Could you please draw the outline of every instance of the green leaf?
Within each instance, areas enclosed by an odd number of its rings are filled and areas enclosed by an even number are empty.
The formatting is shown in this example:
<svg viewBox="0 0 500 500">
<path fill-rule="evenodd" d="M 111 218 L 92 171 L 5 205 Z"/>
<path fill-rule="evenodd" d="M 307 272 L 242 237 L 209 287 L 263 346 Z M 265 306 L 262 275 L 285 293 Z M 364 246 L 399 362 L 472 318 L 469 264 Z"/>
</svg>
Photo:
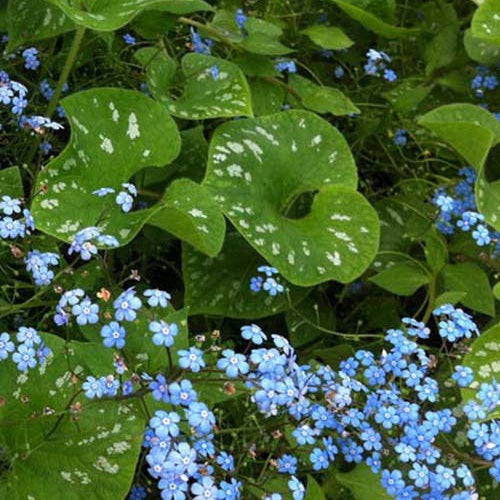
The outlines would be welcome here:
<svg viewBox="0 0 500 500">
<path fill-rule="evenodd" d="M 292 73 L 289 77 L 289 85 L 299 96 L 301 100 L 297 104 L 316 112 L 323 114 L 330 113 L 337 116 L 348 115 L 355 113 L 360 113 L 360 111 L 343 92 L 337 89 L 332 87 L 318 85 L 308 79 Z"/>
<path fill-rule="evenodd" d="M 433 273 L 438 273 L 444 266 L 448 258 L 448 251 L 445 238 L 435 230 L 429 232 L 425 239 L 425 249 L 426 261 Z"/>
<path fill-rule="evenodd" d="M 445 292 L 437 296 L 433 304 L 433 310 L 441 306 L 446 304 L 450 304 L 454 305 L 461 301 L 468 294 L 465 292 Z"/>
<path fill-rule="evenodd" d="M 178 179 L 169 186 L 161 202 L 162 208 L 154 213 L 148 221 L 149 224 L 156 226 L 169 232 L 192 245 L 200 251 L 212 257 L 218 254 L 222 247 L 226 228 L 224 217 L 219 207 L 205 187 L 188 179 Z"/>
<path fill-rule="evenodd" d="M 493 115 L 479 106 L 465 103 L 458 103 L 441 106 L 418 118 L 418 123 L 427 128 L 446 141 L 458 151 L 470 164 L 479 169 L 483 164 L 491 147 L 500 141 L 500 124 Z"/>
<path fill-rule="evenodd" d="M 254 77 L 258 76 L 261 77 L 276 77 L 281 75 L 276 69 L 275 64 L 271 59 L 266 56 L 248 53 L 243 53 L 238 55 L 234 58 L 234 62 L 238 64 L 247 76 Z"/>
<path fill-rule="evenodd" d="M 252 116 L 251 95 L 248 83 L 243 73 L 236 64 L 219 58 L 195 53 L 187 53 L 182 60 L 182 68 L 185 78 L 184 92 L 180 98 L 174 100 L 166 94 L 162 98 L 158 96 L 163 102 L 167 103 L 168 110 L 175 116 L 185 119 L 198 120 L 212 118 L 239 116 Z M 216 65 L 219 71 L 218 77 L 213 76 L 212 69 Z"/>
<path fill-rule="evenodd" d="M 261 78 L 255 78 L 250 81 L 250 85 L 252 93 L 252 102 L 254 114 L 256 116 L 260 116 L 279 112 L 282 108 L 283 103 L 285 99 L 285 89 Z"/>
<path fill-rule="evenodd" d="M 74 23 L 57 7 L 49 4 L 46 0 L 12 0 L 8 2 L 7 15 L 8 34 L 9 38 L 8 46 L 8 50 L 11 51 L 20 46 L 35 41 L 57 36 L 61 34 L 75 29 Z"/>
<path fill-rule="evenodd" d="M 253 17 L 249 17 L 245 25 L 247 35 L 238 42 L 238 45 L 247 51 L 256 54 L 278 56 L 288 54 L 294 50 L 284 45 L 278 40 L 282 33 L 281 28 L 267 21 Z"/>
<path fill-rule="evenodd" d="M 253 247 L 287 279 L 296 285 L 309 286 L 333 279 L 348 283 L 363 273 L 375 255 L 378 246 L 379 225 L 376 213 L 363 196 L 356 192 L 357 177 L 355 163 L 345 140 L 338 130 L 313 113 L 295 110 L 258 118 L 228 122 L 217 128 L 210 145 L 207 173 L 204 183 L 213 193 L 225 214 Z"/>
<path fill-rule="evenodd" d="M 369 467 L 365 464 L 359 464 L 351 471 L 347 473 L 338 473 L 335 477 L 341 484 L 350 489 L 353 495 L 356 500 L 389 500 L 392 498 L 380 484 L 380 477 L 373 473 Z"/>
<path fill-rule="evenodd" d="M 370 278 L 370 281 L 390 292 L 404 296 L 410 296 L 420 287 L 429 283 L 430 278 L 428 273 L 420 266 L 415 263 L 410 261 L 406 262 L 399 262 L 385 270 Z"/>
<path fill-rule="evenodd" d="M 470 388 L 462 388 L 461 391 L 463 401 L 467 401 L 475 397 L 477 393 L 475 389 L 477 389 L 481 383 L 491 383 L 497 377 L 500 370 L 500 324 L 496 324 L 491 328 L 484 332 L 477 338 L 473 342 L 463 360 L 462 364 L 469 367 L 473 370 L 475 377 L 474 381 Z M 498 408 L 492 413 L 487 415 L 488 419 L 500 418 L 500 408 Z"/>
<path fill-rule="evenodd" d="M 500 45 L 500 0 L 485 0 L 479 7 L 472 18 L 471 27 L 471 31 L 473 36 L 487 41 L 496 45 Z"/>
<path fill-rule="evenodd" d="M 177 14 L 184 14 L 200 10 L 212 10 L 209 5 L 198 0 L 87 0 L 83 1 L 63 0 L 47 0 L 58 7 L 77 24 L 81 25 L 96 31 L 113 31 L 122 27 L 128 23 L 138 14 L 146 9 L 154 9 L 171 12 Z"/>
<path fill-rule="evenodd" d="M 0 444 L 10 464 L 0 483 L 0 497 L 15 500 L 24 500 L 28 498 L 60 498 L 63 490 L 65 499 L 78 500 L 85 498 L 94 498 L 98 486 L 102 500 L 112 500 L 126 496 L 133 478 L 137 459 L 140 451 L 144 424 L 137 411 L 131 412 L 131 404 L 118 401 L 89 401 L 79 392 L 81 381 L 88 375 L 101 376 L 111 372 L 113 364 L 112 351 L 103 349 L 101 344 L 71 342 L 67 344 L 60 338 L 49 334 L 42 334 L 43 340 L 54 351 L 46 366 L 34 369 L 25 374 L 20 374 L 13 362 L 7 361 L 0 364 L 0 377 L 2 381 L 0 396 L 3 403 L 0 408 Z M 81 410 L 72 415 L 69 406 L 81 404 Z"/>
<path fill-rule="evenodd" d="M 16 198 L 23 197 L 24 195 L 22 181 L 20 172 L 19 167 L 15 166 L 0 170 L 0 196 L 7 195 Z"/>
<path fill-rule="evenodd" d="M 467 263 L 449 264 L 444 267 L 442 271 L 442 275 L 444 286 L 447 291 L 454 291 L 465 292 L 466 296 L 460 300 L 463 305 L 481 313 L 491 316 L 495 315 L 494 299 L 492 289 L 487 275 L 476 263 L 466 262 Z"/>
<path fill-rule="evenodd" d="M 355 5 L 357 0 L 330 0 L 343 10 L 347 14 L 354 19 L 359 22 L 368 29 L 385 38 L 400 38 L 419 34 L 421 30 L 414 28 L 407 28 L 394 26 L 387 23 L 375 15 Z"/>
<path fill-rule="evenodd" d="M 499 282 L 497 283 L 496 283 L 493 289 L 493 292 L 496 299 L 500 300 L 500 282 Z"/>
<path fill-rule="evenodd" d="M 392 105 L 396 111 L 403 113 L 408 113 L 415 110 L 427 97 L 433 88 L 433 85 L 425 85 L 419 80 L 415 81 L 409 80 L 398 85 L 394 88 L 382 94 Z"/>
<path fill-rule="evenodd" d="M 355 42 L 347 36 L 341 28 L 320 24 L 318 25 L 313 25 L 308 27 L 300 32 L 306 35 L 317 45 L 325 49 L 336 50 L 342 50 L 351 47 Z"/>
<path fill-rule="evenodd" d="M 185 303 L 189 310 L 189 314 L 211 314 L 234 318 L 255 319 L 282 312 L 288 308 L 288 301 L 284 294 L 273 297 L 263 293 L 255 293 L 250 290 L 250 278 L 256 275 L 256 269 L 265 262 L 246 242 L 238 233 L 228 233 L 222 251 L 214 258 L 210 258 L 203 254 L 198 252 L 188 245 L 183 245 L 183 274 L 185 286 Z M 308 293 L 308 289 L 295 287 L 283 282 L 289 288 L 293 303 L 297 302 Z"/>
<path fill-rule="evenodd" d="M 324 337 L 326 334 L 313 325 L 318 325 L 319 327 L 334 330 L 335 324 L 335 317 L 332 305 L 329 301 L 324 293 L 320 293 L 316 288 L 311 294 L 294 307 L 294 310 L 287 311 L 285 317 L 290 338 L 293 345 L 298 348 L 320 337 Z"/>
<path fill-rule="evenodd" d="M 500 44 L 496 44 L 478 37 L 473 36 L 471 29 L 465 30 L 464 39 L 464 45 L 467 53 L 470 58 L 482 64 L 489 65 L 494 65 L 500 62 Z"/>
<path fill-rule="evenodd" d="M 146 70 L 146 74 L 148 87 L 152 95 L 157 99 L 162 100 L 171 85 L 177 70 L 177 63 L 166 55 L 163 50 L 156 47 L 146 47 L 135 52 L 134 56 Z"/>
<path fill-rule="evenodd" d="M 116 236 L 122 246 L 130 241 L 152 214 L 161 207 L 161 203 L 149 209 L 133 211 L 126 214 L 115 204 L 113 195 L 101 199 L 91 192 L 102 187 L 110 187 L 120 190 L 122 182 L 128 182 L 132 176 L 144 167 L 154 165 L 161 166 L 169 163 L 177 156 L 180 146 L 180 139 L 175 123 L 160 103 L 156 103 L 139 92 L 117 89 L 95 89 L 74 94 L 64 99 L 62 103 L 71 125 L 72 132 L 69 144 L 59 156 L 50 162 L 38 177 L 37 185 L 46 187 L 46 194 L 34 197 L 32 209 L 38 229 L 59 239 L 69 241 L 78 230 L 88 226 L 94 226 L 101 220 L 106 233 Z"/>
<path fill-rule="evenodd" d="M 424 43 L 423 49 L 423 53 L 426 64 L 425 75 L 432 75 L 436 70 L 450 65 L 454 59 L 457 51 L 460 26 L 457 14 L 452 5 L 447 3 L 437 4 L 429 2 L 423 5 L 423 16 L 427 20 L 426 24 L 429 31 L 432 35 L 430 39 Z"/>
<path fill-rule="evenodd" d="M 320 485 L 317 482 L 311 475 L 307 475 L 307 488 L 305 494 L 304 500 L 325 500 L 325 496 Z"/>
</svg>

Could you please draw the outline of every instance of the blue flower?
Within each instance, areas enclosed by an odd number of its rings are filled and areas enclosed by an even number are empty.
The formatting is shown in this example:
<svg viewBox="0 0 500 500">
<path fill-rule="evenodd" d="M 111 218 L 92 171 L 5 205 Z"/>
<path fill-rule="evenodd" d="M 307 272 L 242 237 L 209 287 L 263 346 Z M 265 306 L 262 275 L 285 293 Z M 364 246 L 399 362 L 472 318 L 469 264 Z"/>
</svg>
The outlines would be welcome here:
<svg viewBox="0 0 500 500">
<path fill-rule="evenodd" d="M 160 321 L 152 321 L 149 325 L 149 329 L 153 334 L 152 340 L 155 345 L 160 346 L 171 347 L 174 343 L 174 337 L 177 336 L 179 330 L 177 324 L 173 323 L 169 324 L 162 320 Z"/>
<path fill-rule="evenodd" d="M 104 389 L 103 384 L 101 379 L 97 379 L 92 376 L 88 376 L 82 386 L 83 392 L 84 390 L 85 395 L 88 399 L 101 398 L 104 393 Z"/>
<path fill-rule="evenodd" d="M 134 321 L 137 316 L 137 310 L 141 308 L 142 304 L 141 300 L 137 297 L 134 288 L 132 287 L 121 293 L 113 303 L 115 310 L 115 318 L 119 321 Z"/>
<path fill-rule="evenodd" d="M 160 410 L 155 412 L 149 423 L 150 427 L 154 430 L 156 435 L 161 438 L 173 437 L 177 437 L 180 433 L 178 424 L 180 421 L 180 416 L 175 412 L 168 412 Z"/>
<path fill-rule="evenodd" d="M 121 207 L 122 211 L 126 213 L 130 211 L 132 207 L 134 200 L 134 198 L 128 193 L 124 191 L 120 191 L 115 198 L 115 201 L 117 205 Z"/>
<path fill-rule="evenodd" d="M 292 494 L 294 500 L 303 500 L 305 493 L 305 488 L 303 484 L 294 476 L 292 476 L 292 477 L 288 482 L 288 486 Z"/>
<path fill-rule="evenodd" d="M 209 39 L 203 40 L 196 30 L 191 27 L 191 40 L 193 51 L 201 54 L 210 55 L 211 51 L 211 46 L 213 45 L 213 41 Z"/>
<path fill-rule="evenodd" d="M 72 309 L 72 314 L 76 316 L 76 321 L 78 325 L 83 326 L 89 324 L 94 324 L 98 322 L 99 318 L 99 305 L 91 303 L 90 298 L 86 298 L 81 302 L 73 306 Z"/>
<path fill-rule="evenodd" d="M 402 474 L 400 470 L 395 470 L 391 471 L 385 468 L 382 472 L 381 484 L 387 491 L 390 495 L 395 496 L 405 487 L 405 483 L 402 478 Z"/>
<path fill-rule="evenodd" d="M 221 468 L 227 471 L 230 471 L 234 469 L 234 457 L 223 450 L 216 458 L 216 462 L 221 466 Z"/>
<path fill-rule="evenodd" d="M 13 353 L 12 358 L 13 362 L 17 365 L 17 369 L 21 371 L 26 371 L 30 368 L 34 368 L 37 364 L 36 357 L 36 353 L 34 349 L 29 345 L 21 344 L 17 346 L 17 350 Z"/>
<path fill-rule="evenodd" d="M 175 449 L 168 454 L 168 461 L 172 466 L 175 473 L 180 474 L 186 473 L 188 476 L 192 476 L 198 471 L 198 465 L 196 462 L 197 455 L 195 450 L 190 447 L 188 443 L 182 442 L 177 445 Z"/>
<path fill-rule="evenodd" d="M 247 17 L 242 9 L 237 9 L 235 17 L 238 27 L 242 30 L 244 29 L 248 18 Z"/>
<path fill-rule="evenodd" d="M 149 289 L 144 291 L 143 295 L 148 298 L 147 302 L 151 307 L 155 307 L 159 306 L 164 308 L 168 307 L 169 300 L 171 299 L 171 295 L 165 291 L 157 289 Z"/>
<path fill-rule="evenodd" d="M 219 485 L 218 499 L 223 500 L 236 500 L 241 498 L 241 489 L 242 483 L 231 477 L 231 484 L 225 481 L 221 481 Z"/>
<path fill-rule="evenodd" d="M 103 338 L 103 342 L 104 346 L 110 348 L 114 347 L 118 349 L 122 349 L 125 345 L 125 341 L 126 333 L 125 329 L 116 321 L 113 321 L 107 325 L 104 325 L 101 330 L 101 335 Z"/>
<path fill-rule="evenodd" d="M 125 33 L 123 36 L 123 38 L 126 44 L 128 45 L 132 45 L 132 46 L 136 44 L 136 40 L 134 36 L 133 36 L 129 33 Z"/>
<path fill-rule="evenodd" d="M 127 500 L 143 500 L 147 497 L 147 493 L 146 489 L 142 486 L 133 486 L 130 491 L 130 493 Z"/>
<path fill-rule="evenodd" d="M 38 53 L 37 49 L 33 47 L 25 49 L 22 53 L 22 57 L 24 58 L 25 62 L 25 67 L 26 69 L 35 70 L 40 66 L 40 62 L 37 57 Z"/>
<path fill-rule="evenodd" d="M 277 460 L 278 470 L 281 473 L 295 474 L 296 473 L 298 461 L 296 457 L 285 453 L 282 457 Z"/>
<path fill-rule="evenodd" d="M 491 238 L 490 231 L 482 224 L 478 224 L 476 228 L 472 233 L 473 238 L 476 242 L 478 246 L 482 246 L 489 245 L 491 242 Z"/>
<path fill-rule="evenodd" d="M 92 194 L 96 195 L 99 197 L 103 197 L 107 195 L 115 192 L 116 191 L 112 188 L 108 187 L 103 187 L 93 191 Z"/>
<path fill-rule="evenodd" d="M 0 219 L 0 237 L 3 239 L 11 238 L 12 239 L 16 238 L 19 236 L 23 236 L 24 230 L 24 226 L 17 220 L 13 220 L 12 217 L 5 217 L 2 219 Z"/>
<path fill-rule="evenodd" d="M 275 64 L 275 69 L 281 73 L 287 72 L 290 73 L 295 73 L 297 72 L 297 68 L 295 62 L 291 60 L 278 59 Z"/>
<path fill-rule="evenodd" d="M 393 140 L 396 145 L 401 147 L 406 145 L 407 143 L 407 133 L 406 129 L 402 128 L 403 129 L 398 129 L 396 132 Z"/>
<path fill-rule="evenodd" d="M 179 350 L 177 354 L 178 354 L 179 358 L 179 366 L 184 369 L 189 370 L 193 372 L 198 372 L 206 366 L 203 357 L 203 352 L 199 349 L 194 347 L 190 347 L 189 350 Z"/>
<path fill-rule="evenodd" d="M 209 434 L 215 424 L 215 417 L 213 414 L 204 403 L 194 402 L 189 405 L 189 406 L 186 412 L 189 424 L 200 434 Z"/>
<path fill-rule="evenodd" d="M 263 284 L 263 289 L 268 292 L 270 296 L 275 296 L 280 293 L 284 293 L 284 287 L 273 278 L 267 277 Z"/>
<path fill-rule="evenodd" d="M 474 375 L 473 371 L 470 367 L 458 365 L 455 367 L 455 371 L 452 377 L 457 383 L 461 387 L 466 387 L 470 385 L 474 380 Z"/>
<path fill-rule="evenodd" d="M 230 349 L 226 349 L 222 351 L 223 358 L 219 359 L 217 363 L 217 369 L 225 370 L 226 374 L 229 378 L 235 378 L 239 375 L 248 373 L 249 369 L 249 365 L 246 360 L 245 355 L 237 353 Z"/>
<path fill-rule="evenodd" d="M 213 65 L 210 69 L 210 73 L 211 73 L 213 79 L 216 80 L 219 78 L 219 69 L 217 65 Z"/>
<path fill-rule="evenodd" d="M 214 483 L 214 480 L 208 476 L 204 476 L 198 482 L 194 483 L 191 487 L 191 491 L 194 496 L 193 500 L 212 500 L 218 498 L 218 490 Z"/>
<path fill-rule="evenodd" d="M 173 405 L 189 406 L 193 402 L 197 400 L 197 394 L 195 390 L 194 390 L 190 381 L 184 378 L 180 383 L 178 382 L 174 382 L 169 385 L 170 398 Z"/>
<path fill-rule="evenodd" d="M 314 448 L 309 457 L 312 464 L 314 470 L 318 471 L 323 469 L 327 469 L 329 466 L 329 461 L 328 456 L 326 451 L 319 448 Z"/>
<path fill-rule="evenodd" d="M 2 195 L 0 203 L 0 209 L 4 215 L 10 215 L 21 212 L 21 200 L 16 198 L 12 198 L 7 195 Z"/>
<path fill-rule="evenodd" d="M 8 354 L 13 352 L 15 348 L 14 344 L 10 339 L 10 335 L 6 332 L 4 332 L 0 334 L 0 360 L 5 360 L 10 355 Z"/>
<path fill-rule="evenodd" d="M 241 336 L 246 340 L 248 340 L 257 345 L 261 345 L 267 338 L 261 328 L 258 325 L 252 324 L 250 325 L 246 325 L 241 328 Z"/>
<path fill-rule="evenodd" d="M 334 74 L 335 78 L 340 79 L 345 75 L 345 71 L 343 67 L 339 65 L 337 65 L 334 70 Z"/>
</svg>

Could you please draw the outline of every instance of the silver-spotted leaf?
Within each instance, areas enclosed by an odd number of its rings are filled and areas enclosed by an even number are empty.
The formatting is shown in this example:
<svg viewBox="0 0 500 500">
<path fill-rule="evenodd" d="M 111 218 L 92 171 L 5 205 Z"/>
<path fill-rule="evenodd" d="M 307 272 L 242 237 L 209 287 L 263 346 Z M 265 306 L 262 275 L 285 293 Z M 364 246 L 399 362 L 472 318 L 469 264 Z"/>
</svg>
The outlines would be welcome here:
<svg viewBox="0 0 500 500">
<path fill-rule="evenodd" d="M 495 45 L 500 45 L 500 0 L 484 0 L 479 7 L 472 18 L 471 26 L 472 36 L 483 39 Z"/>
<path fill-rule="evenodd" d="M 226 215 L 248 241 L 268 262 L 277 267 L 285 278 L 297 285 L 308 286 L 332 279 L 344 282 L 351 281 L 363 273 L 375 255 L 379 238 L 379 225 L 376 213 L 363 196 L 356 192 L 357 176 L 355 163 L 345 139 L 337 129 L 315 114 L 306 111 L 294 110 L 253 119 L 239 120 L 224 124 L 217 129 L 210 144 L 208 165 L 204 185 L 210 189 Z"/>
<path fill-rule="evenodd" d="M 471 368 L 474 373 L 475 379 L 470 388 L 465 388 L 461 389 L 462 398 L 465 401 L 475 397 L 477 389 L 481 383 L 492 383 L 494 379 L 498 379 L 498 374 L 500 371 L 500 325 L 497 324 L 481 334 L 472 344 L 470 349 L 464 357 L 462 364 Z M 500 409 L 497 408 L 492 414 L 488 414 L 487 419 L 500 418 Z"/>
<path fill-rule="evenodd" d="M 470 28 L 464 32 L 464 45 L 468 55 L 472 59 L 482 64 L 491 65 L 497 64 L 500 60 L 500 44 L 496 44 L 482 38 L 474 37 Z"/>
<path fill-rule="evenodd" d="M 81 25 L 96 31 L 113 31 L 125 25 L 130 21 L 138 14 L 145 9 L 156 8 L 176 14 L 183 14 L 198 10 L 210 10 L 210 6 L 203 2 L 196 0 L 84 0 L 48 0 L 60 9 L 77 24 Z"/>
<path fill-rule="evenodd" d="M 189 243 L 202 252 L 210 256 L 214 256 L 218 254 L 223 244 L 225 232 L 225 219 L 218 205 L 205 187 L 188 179 L 178 179 L 169 186 L 161 202 L 162 208 L 154 213 L 148 221 L 148 223 L 165 230 Z"/>
<path fill-rule="evenodd" d="M 65 499 L 78 500 L 95 497 L 96 487 L 100 491 L 99 498 L 106 500 L 124 498 L 133 479 L 137 459 L 140 452 L 144 422 L 137 410 L 133 410 L 129 403 L 117 401 L 88 401 L 80 391 L 82 381 L 87 375 L 102 376 L 112 371 L 113 361 L 112 350 L 103 349 L 102 344 L 72 342 L 66 343 L 55 335 L 43 334 L 43 340 L 53 351 L 46 365 L 21 374 L 11 360 L 0 362 L 0 396 L 3 403 L 0 407 L 0 446 L 9 465 L 0 482 L 0 497 L 15 500 L 24 500 L 28 498 L 60 498 L 63 490 Z M 77 408 L 80 403 L 82 408 L 73 416 L 69 406 Z"/>
<path fill-rule="evenodd" d="M 288 309 L 288 299 L 283 293 L 271 298 L 266 292 L 256 293 L 250 290 L 250 279 L 257 274 L 257 267 L 266 263 L 264 259 L 237 233 L 228 233 L 222 250 L 216 257 L 211 258 L 195 250 L 189 245 L 183 245 L 183 274 L 185 286 L 185 303 L 189 310 L 189 314 L 210 314 L 233 318 L 254 319 L 264 317 L 282 312 Z M 298 288 L 288 283 L 282 282 L 290 291 L 291 301 L 295 303 L 302 299 L 310 290 L 304 288 Z"/>
<path fill-rule="evenodd" d="M 174 100 L 166 94 L 162 101 L 167 103 L 167 108 L 172 115 L 185 119 L 198 120 L 212 118 L 239 116 L 252 116 L 251 93 L 248 83 L 242 71 L 236 64 L 216 57 L 193 53 L 189 53 L 182 58 L 182 69 L 184 73 L 185 81 L 184 91 L 181 97 Z"/>
<path fill-rule="evenodd" d="M 56 36 L 75 29 L 75 25 L 71 20 L 64 12 L 54 5 L 52 5 L 45 0 L 17 0 L 8 2 L 7 14 L 8 36 L 9 36 L 8 49 L 11 50 L 26 43 Z"/>
<path fill-rule="evenodd" d="M 147 166 L 162 166 L 171 162 L 178 154 L 180 147 L 179 133 L 173 120 L 162 105 L 135 91 L 116 89 L 95 89 L 71 95 L 62 101 L 72 129 L 70 142 L 62 153 L 48 164 L 40 174 L 37 181 L 42 193 L 34 198 L 32 209 L 38 229 L 68 242 L 77 230 L 96 225 L 99 220 L 104 233 L 116 236 L 121 244 L 127 243 L 140 229 L 157 207 L 125 213 L 114 203 L 114 194 L 102 199 L 91 193 L 101 187 L 121 188 L 121 183 L 128 182 L 135 173 Z"/>
</svg>

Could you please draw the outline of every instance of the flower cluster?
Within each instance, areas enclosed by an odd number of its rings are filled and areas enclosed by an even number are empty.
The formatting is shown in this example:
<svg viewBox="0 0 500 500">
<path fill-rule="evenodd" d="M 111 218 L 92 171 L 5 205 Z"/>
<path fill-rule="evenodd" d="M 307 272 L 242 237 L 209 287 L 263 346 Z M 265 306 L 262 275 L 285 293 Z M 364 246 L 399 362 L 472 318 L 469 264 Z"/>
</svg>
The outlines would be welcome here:
<svg viewBox="0 0 500 500">
<path fill-rule="evenodd" d="M 10 106 L 10 111 L 16 119 L 17 123 L 20 128 L 29 128 L 34 132 L 42 135 L 48 130 L 58 130 L 64 127 L 57 122 L 53 121 L 49 118 L 37 115 L 33 116 L 27 116 L 23 114 L 28 104 L 28 89 L 22 84 L 16 81 L 10 79 L 8 73 L 4 71 L 0 71 L 0 104 L 6 106 Z"/>
<path fill-rule="evenodd" d="M 235 16 L 235 19 L 238 26 L 242 31 L 245 30 L 245 26 L 248 19 L 243 10 L 244 9 L 237 9 Z"/>
<path fill-rule="evenodd" d="M 124 213 L 128 213 L 132 208 L 134 201 L 138 194 L 137 188 L 134 184 L 130 183 L 122 183 L 123 190 L 118 192 L 115 198 L 115 203 L 121 208 Z M 107 194 L 115 193 L 115 189 L 108 187 L 104 187 L 93 191 L 93 194 L 102 197 L 109 195 Z"/>
<path fill-rule="evenodd" d="M 407 134 L 407 130 L 403 128 L 396 130 L 393 140 L 393 141 L 396 145 L 402 147 L 406 145 L 408 140 Z"/>
<path fill-rule="evenodd" d="M 468 465 L 459 461 L 441 447 L 441 436 L 453 433 L 460 418 L 468 421 L 467 437 L 495 478 L 499 476 L 500 436 L 496 421 L 483 422 L 500 404 L 500 389 L 496 383 L 482 383 L 475 398 L 464 404 L 461 411 L 443 407 L 438 383 L 432 376 L 433 365 L 428 354 L 417 342 L 431 337 L 431 328 L 412 318 L 403 318 L 401 328 L 388 330 L 385 339 L 391 347 L 377 354 L 367 350 L 359 350 L 341 362 L 337 372 L 325 365 L 298 364 L 296 351 L 283 336 L 271 335 L 272 346 L 264 347 L 269 337 L 256 325 L 245 325 L 241 332 L 242 338 L 257 346 L 240 354 L 229 348 L 223 349 L 215 365 L 225 378 L 244 384 L 249 394 L 249 404 L 254 404 L 262 418 L 289 421 L 292 426 L 287 446 L 297 452 L 277 455 L 271 462 L 276 473 L 286 476 L 288 489 L 294 500 L 304 500 L 305 488 L 299 477 L 303 466 L 318 472 L 328 469 L 339 456 L 347 463 L 366 463 L 381 479 L 381 483 L 390 495 L 398 500 L 417 498 L 428 500 L 447 498 L 451 500 L 472 500 L 476 498 L 475 480 Z M 124 361 L 120 355 L 115 356 L 115 374 L 98 377 L 88 376 L 82 387 L 87 399 L 113 397 L 119 394 L 129 397 L 147 392 L 165 408 L 156 410 L 150 419 L 143 440 L 149 475 L 158 481 L 162 500 L 207 499 L 237 500 L 242 497 L 244 479 L 239 480 L 233 456 L 223 449 L 223 442 L 216 438 L 218 431 L 216 415 L 201 399 L 191 374 L 213 373 L 202 349 L 193 346 L 176 352 L 178 367 L 152 377 L 145 372 L 123 381 Z M 102 327 L 101 334 L 107 347 L 124 348 L 126 333 L 120 322 L 135 320 L 142 303 L 134 289 L 127 289 L 113 303 L 115 320 Z M 442 342 L 456 342 L 479 332 L 468 313 L 449 305 L 444 305 L 434 311 Z M 174 349 L 177 326 L 154 318 L 149 325 L 153 344 Z M 460 387 L 474 387 L 474 373 L 469 367 L 458 365 L 451 377 Z M 152 307 L 168 305 L 169 295 L 160 290 L 146 290 L 144 295 Z M 73 290 L 62 296 L 61 303 L 77 305 L 85 302 L 83 290 Z M 266 499 L 283 500 L 282 493 L 269 493 Z"/>
<path fill-rule="evenodd" d="M 38 59 L 38 51 L 35 47 L 31 47 L 24 50 L 23 49 L 22 56 L 25 61 L 25 68 L 31 70 L 35 70 L 40 66 L 40 62 Z"/>
<path fill-rule="evenodd" d="M 275 69 L 281 73 L 287 72 L 290 73 L 296 73 L 297 69 L 295 61 L 286 59 L 278 59 L 275 64 Z"/>
<path fill-rule="evenodd" d="M 13 198 L 8 195 L 3 195 L 0 200 L 0 213 L 4 214 L 0 218 L 0 238 L 5 239 L 14 239 L 19 237 L 23 238 L 27 235 L 31 234 L 35 229 L 34 221 L 30 211 L 26 208 L 22 209 L 22 200 L 19 198 Z"/>
<path fill-rule="evenodd" d="M 130 33 L 126 33 L 123 35 L 123 39 L 127 45 L 131 45 L 132 46 L 136 45 L 136 38 L 132 35 Z"/>
<path fill-rule="evenodd" d="M 499 83 L 498 78 L 491 70 L 491 69 L 485 66 L 477 66 L 475 75 L 471 81 L 471 87 L 475 95 L 480 98 L 485 96 L 485 92 L 494 90 L 498 87 Z"/>
<path fill-rule="evenodd" d="M 78 231 L 73 238 L 67 253 L 71 255 L 75 253 L 80 255 L 80 258 L 85 261 L 91 260 L 92 256 L 97 255 L 98 251 L 96 243 L 103 246 L 114 247 L 120 246 L 118 241 L 113 235 L 102 234 L 100 228 L 94 226 L 90 226 Z"/>
<path fill-rule="evenodd" d="M 49 267 L 58 265 L 60 258 L 58 254 L 51 252 L 41 252 L 37 250 L 30 251 L 25 259 L 26 270 L 30 272 L 37 286 L 49 285 L 54 278 L 54 273 Z"/>
<path fill-rule="evenodd" d="M 263 274 L 264 276 L 259 275 L 251 278 L 250 285 L 250 289 L 254 292 L 259 292 L 263 290 L 269 293 L 270 296 L 275 296 L 278 294 L 282 293 L 286 290 L 283 285 L 279 283 L 275 276 L 278 275 L 278 271 L 276 268 L 269 266 L 261 266 L 257 268 L 258 272 Z"/>
<path fill-rule="evenodd" d="M 364 67 L 366 74 L 374 76 L 381 76 L 388 81 L 392 82 L 396 80 L 397 78 L 395 71 L 387 66 L 388 63 L 391 63 L 391 59 L 389 55 L 382 51 L 378 51 L 374 49 L 369 49 L 366 55 L 367 57 L 367 62 Z"/>
<path fill-rule="evenodd" d="M 454 188 L 452 192 L 448 189 L 440 187 L 434 196 L 432 201 L 435 206 L 439 208 L 439 212 L 436 224 L 437 229 L 444 234 L 449 235 L 454 234 L 457 227 L 464 232 L 470 232 L 477 245 L 481 247 L 487 246 L 492 243 L 496 244 L 495 254 L 500 252 L 500 233 L 489 228 L 485 222 L 483 215 L 477 211 L 475 195 L 474 194 L 474 185 L 476 178 L 476 173 L 474 169 L 470 167 L 464 167 L 459 172 L 463 179 Z"/>
<path fill-rule="evenodd" d="M 211 48 L 213 45 L 213 41 L 210 39 L 203 39 L 195 29 L 191 27 L 191 40 L 192 50 L 197 53 L 208 55 L 212 54 L 211 53 Z"/>
<path fill-rule="evenodd" d="M 38 333 L 34 328 L 22 326 L 18 329 L 15 338 L 15 342 L 7 332 L 0 333 L 0 361 L 5 361 L 10 357 L 12 361 L 16 364 L 18 370 L 24 372 L 34 368 L 39 364 L 43 364 L 48 356 L 51 354 L 51 350 L 46 346 Z"/>
</svg>

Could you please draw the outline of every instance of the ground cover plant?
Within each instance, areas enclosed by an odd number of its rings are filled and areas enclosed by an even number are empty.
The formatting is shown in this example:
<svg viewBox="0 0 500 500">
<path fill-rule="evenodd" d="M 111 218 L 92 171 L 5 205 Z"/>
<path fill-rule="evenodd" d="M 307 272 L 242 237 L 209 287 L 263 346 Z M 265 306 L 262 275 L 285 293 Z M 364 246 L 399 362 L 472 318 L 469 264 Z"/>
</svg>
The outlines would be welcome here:
<svg viewBox="0 0 500 500">
<path fill-rule="evenodd" d="M 500 162 L 500 0 L 0 0 L 0 497 L 14 500 L 85 499 L 369 500 L 404 499 L 494 500 L 500 496 L 500 389 L 496 380 L 500 369 Z"/>
</svg>

